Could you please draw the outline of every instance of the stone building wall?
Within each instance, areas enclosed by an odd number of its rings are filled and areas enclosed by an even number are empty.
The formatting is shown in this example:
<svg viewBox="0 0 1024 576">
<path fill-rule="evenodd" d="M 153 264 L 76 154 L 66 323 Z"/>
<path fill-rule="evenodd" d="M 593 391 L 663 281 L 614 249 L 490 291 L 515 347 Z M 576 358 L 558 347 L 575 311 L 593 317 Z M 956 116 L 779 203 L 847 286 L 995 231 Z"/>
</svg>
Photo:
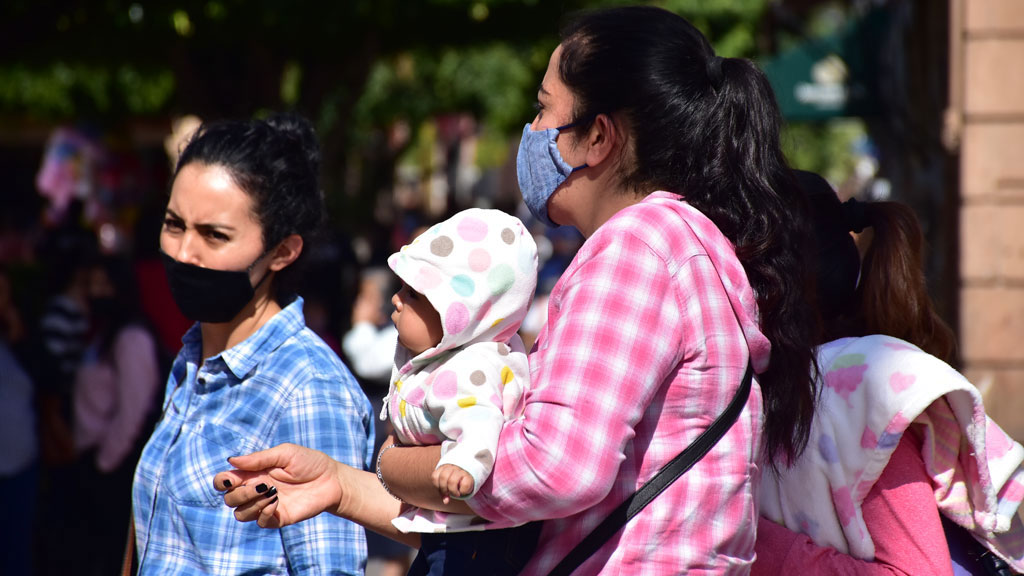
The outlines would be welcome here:
<svg viewBox="0 0 1024 576">
<path fill-rule="evenodd" d="M 958 134 L 957 143 L 960 156 L 960 352 L 964 374 L 983 391 L 988 412 L 1017 440 L 1024 442 L 1024 0 L 951 0 L 950 78 L 952 121 Z"/>
</svg>

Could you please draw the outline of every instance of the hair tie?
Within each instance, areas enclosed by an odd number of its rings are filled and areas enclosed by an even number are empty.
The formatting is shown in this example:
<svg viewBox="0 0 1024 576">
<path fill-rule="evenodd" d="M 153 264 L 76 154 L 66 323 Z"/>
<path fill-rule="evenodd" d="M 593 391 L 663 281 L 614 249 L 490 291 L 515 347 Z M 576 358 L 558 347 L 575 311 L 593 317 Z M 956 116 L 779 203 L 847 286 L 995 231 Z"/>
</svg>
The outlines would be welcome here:
<svg viewBox="0 0 1024 576">
<path fill-rule="evenodd" d="M 867 208 L 865 204 L 858 201 L 854 198 L 849 198 L 842 206 L 845 219 L 848 230 L 857 233 L 861 233 L 863 229 L 872 226 L 867 213 Z"/>
<path fill-rule="evenodd" d="M 717 90 L 721 88 L 723 81 L 722 63 L 723 59 L 719 56 L 713 55 L 706 61 L 706 72 L 710 83 L 715 90 Z"/>
</svg>

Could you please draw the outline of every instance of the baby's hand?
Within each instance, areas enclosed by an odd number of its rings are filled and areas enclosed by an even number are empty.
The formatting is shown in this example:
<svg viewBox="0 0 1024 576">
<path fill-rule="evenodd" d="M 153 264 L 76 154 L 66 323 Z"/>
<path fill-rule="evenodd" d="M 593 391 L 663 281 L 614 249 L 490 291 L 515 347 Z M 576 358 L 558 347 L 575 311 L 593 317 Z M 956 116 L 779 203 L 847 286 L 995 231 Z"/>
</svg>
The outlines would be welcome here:
<svg viewBox="0 0 1024 576">
<path fill-rule="evenodd" d="M 463 497 L 473 493 L 474 485 L 474 479 L 470 474 L 458 466 L 451 464 L 444 464 L 433 471 L 432 476 L 432 480 L 442 497 L 445 504 L 450 503 L 450 497 Z"/>
</svg>

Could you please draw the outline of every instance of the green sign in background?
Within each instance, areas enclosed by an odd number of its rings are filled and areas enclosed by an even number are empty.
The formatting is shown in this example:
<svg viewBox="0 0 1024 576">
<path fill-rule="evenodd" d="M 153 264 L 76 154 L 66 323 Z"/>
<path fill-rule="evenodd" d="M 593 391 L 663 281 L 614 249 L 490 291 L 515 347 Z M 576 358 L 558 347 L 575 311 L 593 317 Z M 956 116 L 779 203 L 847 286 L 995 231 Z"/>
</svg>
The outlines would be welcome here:
<svg viewBox="0 0 1024 576">
<path fill-rule="evenodd" d="M 873 115 L 879 111 L 879 60 L 884 29 L 888 24 L 889 14 L 882 10 L 874 10 L 860 19 L 852 21 L 837 33 L 824 37 L 811 39 L 761 64 L 775 92 L 783 117 L 790 121 L 821 120 L 839 117 Z"/>
</svg>

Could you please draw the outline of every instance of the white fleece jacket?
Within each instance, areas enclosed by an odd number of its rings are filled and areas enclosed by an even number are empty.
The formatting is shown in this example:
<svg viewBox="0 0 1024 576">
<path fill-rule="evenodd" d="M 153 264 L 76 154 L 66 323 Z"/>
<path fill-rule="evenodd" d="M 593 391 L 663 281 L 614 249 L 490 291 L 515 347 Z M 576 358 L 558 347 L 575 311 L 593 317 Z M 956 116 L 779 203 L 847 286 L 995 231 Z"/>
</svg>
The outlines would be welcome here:
<svg viewBox="0 0 1024 576">
<path fill-rule="evenodd" d="M 536 287 L 537 249 L 531 234 L 518 219 L 498 210 L 468 209 L 433 227 L 389 258 L 388 265 L 409 287 L 425 296 L 442 318 L 443 336 L 438 345 L 415 356 L 398 344 L 390 387 L 380 418 L 390 419 L 402 444 L 443 445 L 440 465 L 453 464 L 469 472 L 474 480 L 474 495 L 492 471 L 500 431 L 505 421 L 523 416 L 523 396 L 530 382 L 526 351 L 517 332 L 530 307 Z M 412 507 L 392 522 L 404 532 L 448 532 L 486 529 L 486 521 L 476 516 L 447 514 Z"/>
</svg>

